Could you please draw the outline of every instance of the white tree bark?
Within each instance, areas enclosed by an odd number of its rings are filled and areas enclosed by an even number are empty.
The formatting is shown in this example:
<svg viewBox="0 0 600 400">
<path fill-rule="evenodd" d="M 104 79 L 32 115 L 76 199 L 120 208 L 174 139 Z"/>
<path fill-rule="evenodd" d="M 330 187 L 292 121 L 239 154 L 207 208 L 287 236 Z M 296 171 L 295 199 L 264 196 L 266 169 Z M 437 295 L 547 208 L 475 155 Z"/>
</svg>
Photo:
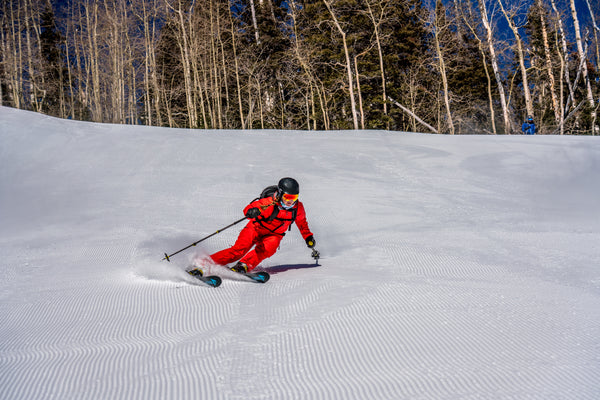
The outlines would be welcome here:
<svg viewBox="0 0 600 400">
<path fill-rule="evenodd" d="M 255 33 L 255 39 L 257 44 L 260 44 L 259 30 L 258 29 L 256 14 L 254 0 L 250 0 L 251 14 L 254 29 Z"/>
<path fill-rule="evenodd" d="M 466 10 L 469 14 L 469 18 L 463 14 L 463 20 L 477 41 L 479 50 L 482 57 L 483 65 L 487 80 L 488 103 L 489 105 L 491 122 L 492 126 L 492 134 L 496 135 L 497 133 L 495 118 L 495 114 L 493 98 L 491 77 L 488 69 L 487 56 L 485 51 L 484 44 L 472 23 L 474 21 L 473 14 L 473 9 L 469 6 L 467 10 Z"/>
<path fill-rule="evenodd" d="M 443 96 L 445 109 L 448 128 L 451 135 L 455 135 L 455 128 L 450 105 L 448 80 L 447 76 L 445 59 L 440 42 L 440 31 L 445 27 L 439 26 L 442 24 L 438 17 L 436 10 L 433 10 L 434 15 L 433 16 L 434 23 L 432 24 L 432 28 L 434 31 L 434 40 L 436 52 L 438 60 L 437 65 L 442 79 L 443 91 Z"/>
<path fill-rule="evenodd" d="M 418 122 L 429 129 L 430 131 L 434 133 L 438 133 L 438 130 L 437 130 L 432 126 L 427 123 L 417 116 L 416 114 L 406 107 L 405 107 L 398 102 L 392 98 L 388 96 L 388 99 L 394 104 L 411 116 Z"/>
<path fill-rule="evenodd" d="M 386 81 L 385 71 L 384 66 L 383 55 L 379 30 L 379 26 L 383 21 L 385 12 L 385 8 L 390 2 L 379 2 L 379 13 L 378 17 L 376 17 L 372 8 L 369 0 L 367 0 L 366 4 L 368 8 L 368 14 L 373 26 L 378 53 L 380 70 L 382 83 L 383 112 L 386 117 L 388 115 L 387 106 Z M 386 123 L 389 129 L 389 123 L 386 122 Z"/>
<path fill-rule="evenodd" d="M 498 64 L 498 61 L 494 45 L 494 33 L 487 13 L 487 9 L 485 4 L 485 0 L 481 0 L 479 3 L 481 18 L 487 34 L 487 44 L 489 49 L 492 66 L 495 78 L 497 83 L 504 120 L 505 132 L 509 135 L 512 131 L 512 126 L 510 119 L 503 82 L 502 81 Z"/>
<path fill-rule="evenodd" d="M 561 120 L 560 115 L 560 107 L 556 93 L 556 85 L 552 65 L 552 60 L 548 36 L 545 13 L 545 9 L 542 0 L 537 0 L 538 6 L 540 10 L 540 15 L 543 41 L 545 58 L 545 68 L 548 75 L 550 86 L 550 91 L 553 109 L 556 123 L 559 124 Z"/>
<path fill-rule="evenodd" d="M 525 58 L 522 39 L 517 27 L 512 17 L 505 9 L 502 3 L 502 0 L 498 0 L 498 3 L 502 12 L 505 17 L 514 36 L 516 41 L 517 51 L 519 62 L 523 83 L 523 88 L 527 114 L 532 117 L 534 113 L 533 107 L 533 103 L 529 86 L 528 82 L 528 78 L 527 69 L 525 65 Z"/>
<path fill-rule="evenodd" d="M 591 86 L 589 79 L 587 65 L 586 61 L 587 57 L 586 53 L 584 50 L 578 16 L 575 5 L 575 0 L 570 0 L 570 3 L 574 26 L 575 30 L 576 40 L 578 52 L 582 65 L 582 70 L 583 74 L 584 84 L 586 87 L 587 100 L 592 108 L 594 105 L 594 101 Z"/>
<path fill-rule="evenodd" d="M 352 70 L 351 61 L 345 32 L 342 28 L 333 10 L 331 0 L 323 0 L 326 5 L 336 27 L 342 38 L 346 62 L 346 68 L 348 77 L 349 93 L 351 105 L 351 111 L 355 130 L 359 129 L 355 98 L 353 83 Z"/>
</svg>

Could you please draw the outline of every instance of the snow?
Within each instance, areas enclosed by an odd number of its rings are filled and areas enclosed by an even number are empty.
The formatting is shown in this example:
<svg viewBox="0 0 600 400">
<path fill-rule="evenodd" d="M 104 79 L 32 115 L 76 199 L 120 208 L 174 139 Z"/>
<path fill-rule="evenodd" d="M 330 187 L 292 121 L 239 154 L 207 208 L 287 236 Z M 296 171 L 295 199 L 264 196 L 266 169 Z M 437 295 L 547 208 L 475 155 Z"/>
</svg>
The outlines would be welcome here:
<svg viewBox="0 0 600 400">
<path fill-rule="evenodd" d="M 448 136 L 393 132 L 193 131 L 66 121 L 0 106 L 0 399 L 598 399 L 600 394 L 600 138 L 593 137 L 525 136 Z M 301 182 L 301 197 L 322 258 L 316 266 L 296 227 L 284 238 L 279 252 L 260 266 L 272 275 L 267 285 L 248 282 L 221 267 L 207 270 L 224 278 L 220 288 L 210 288 L 186 274 L 185 269 L 194 259 L 233 244 L 243 222 L 164 262 L 162 257 L 208 235 L 242 217 L 242 208 L 267 186 L 289 175 Z"/>
</svg>

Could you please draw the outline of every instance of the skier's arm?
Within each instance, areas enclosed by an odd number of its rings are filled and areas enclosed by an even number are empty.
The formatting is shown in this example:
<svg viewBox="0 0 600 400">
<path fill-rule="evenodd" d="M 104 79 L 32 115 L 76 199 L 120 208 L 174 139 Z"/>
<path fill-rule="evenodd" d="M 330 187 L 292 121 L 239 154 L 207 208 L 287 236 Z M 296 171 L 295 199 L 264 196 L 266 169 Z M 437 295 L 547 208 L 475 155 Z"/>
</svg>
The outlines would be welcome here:
<svg viewBox="0 0 600 400">
<path fill-rule="evenodd" d="M 259 216 L 265 210 L 274 204 L 276 204 L 272 198 L 262 198 L 264 199 L 259 199 L 252 202 L 245 207 L 243 211 L 245 216 L 249 218 L 255 218 Z"/>
<path fill-rule="evenodd" d="M 299 229 L 303 239 L 307 240 L 308 238 L 312 238 L 312 242 L 314 243 L 313 233 L 310 230 L 306 218 L 306 213 L 302 203 L 299 202 L 298 204 L 296 220 L 295 222 Z M 308 240 L 307 243 L 308 246 Z"/>
</svg>

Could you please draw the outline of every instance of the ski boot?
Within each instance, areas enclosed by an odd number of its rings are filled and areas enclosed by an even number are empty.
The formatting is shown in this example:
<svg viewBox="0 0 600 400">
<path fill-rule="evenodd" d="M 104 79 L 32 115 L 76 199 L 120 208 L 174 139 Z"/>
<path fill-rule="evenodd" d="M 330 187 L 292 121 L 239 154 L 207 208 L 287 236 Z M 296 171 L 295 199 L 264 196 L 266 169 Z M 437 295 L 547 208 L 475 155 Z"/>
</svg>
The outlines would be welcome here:
<svg viewBox="0 0 600 400">
<path fill-rule="evenodd" d="M 241 262 L 237 262 L 234 266 L 230 268 L 232 271 L 240 273 L 247 274 L 248 272 L 248 267 L 245 263 Z"/>
</svg>

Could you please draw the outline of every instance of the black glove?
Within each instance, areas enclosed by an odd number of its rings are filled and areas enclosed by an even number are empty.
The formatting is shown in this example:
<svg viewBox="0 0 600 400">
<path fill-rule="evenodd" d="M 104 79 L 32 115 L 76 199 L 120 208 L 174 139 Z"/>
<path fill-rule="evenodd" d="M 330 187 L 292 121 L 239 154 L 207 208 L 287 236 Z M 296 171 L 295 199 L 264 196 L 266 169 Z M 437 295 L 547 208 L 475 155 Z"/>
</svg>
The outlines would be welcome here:
<svg viewBox="0 0 600 400">
<path fill-rule="evenodd" d="M 313 248 L 315 246 L 316 242 L 313 236 L 311 235 L 305 239 L 306 243 L 309 248 Z"/>
<path fill-rule="evenodd" d="M 253 208 L 251 208 L 246 212 L 245 216 L 250 219 L 258 217 L 261 213 L 259 209 L 255 207 Z"/>
</svg>

